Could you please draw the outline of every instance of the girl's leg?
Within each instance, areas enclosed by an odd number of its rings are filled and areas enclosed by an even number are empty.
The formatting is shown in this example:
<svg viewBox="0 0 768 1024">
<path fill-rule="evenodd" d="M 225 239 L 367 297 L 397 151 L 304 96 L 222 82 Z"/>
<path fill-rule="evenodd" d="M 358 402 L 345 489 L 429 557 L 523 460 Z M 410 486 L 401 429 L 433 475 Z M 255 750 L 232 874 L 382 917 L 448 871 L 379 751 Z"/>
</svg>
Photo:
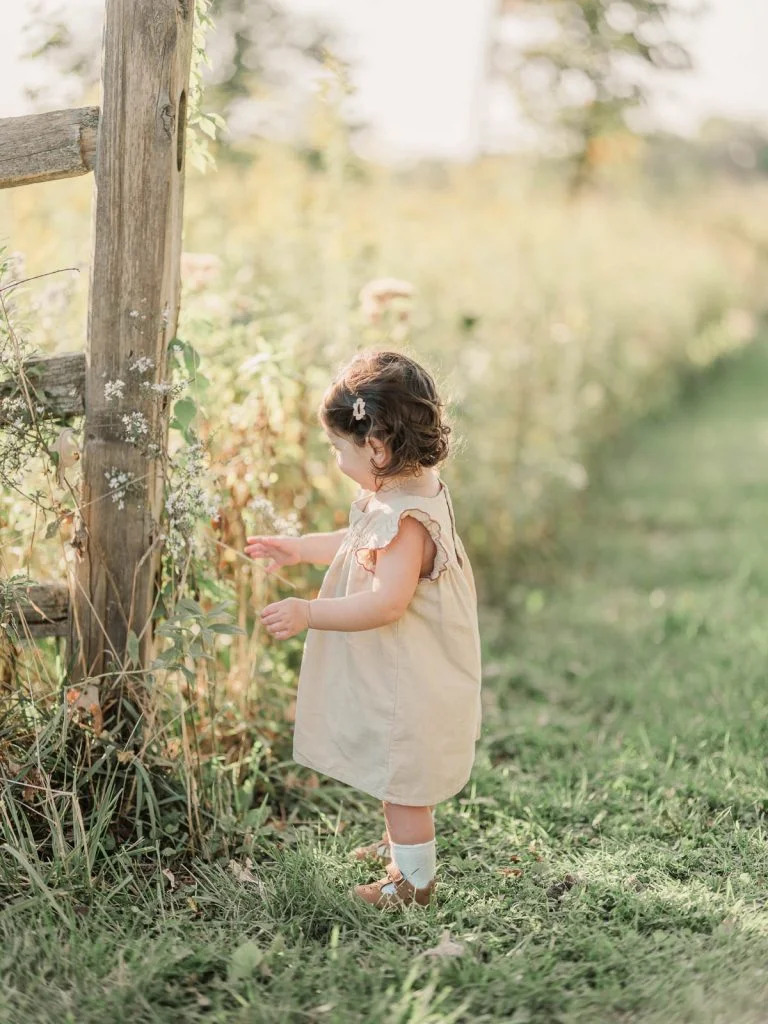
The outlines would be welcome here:
<svg viewBox="0 0 768 1024">
<path fill-rule="evenodd" d="M 424 808 L 414 808 L 401 805 L 388 804 L 385 802 L 383 803 L 385 822 L 385 831 L 391 847 L 392 842 L 398 840 L 393 840 L 390 830 L 387 808 L 392 808 L 395 816 L 398 817 L 401 812 L 409 812 L 413 811 L 422 812 Z M 427 808 L 432 818 L 432 840 L 435 836 L 434 829 L 434 821 L 435 805 L 432 805 Z"/>
<path fill-rule="evenodd" d="M 361 846 L 352 851 L 352 856 L 354 860 L 359 861 L 380 860 L 391 861 L 391 849 L 392 841 L 386 821 L 385 816 L 385 826 L 382 838 L 376 842 Z M 431 806 L 429 809 L 434 816 L 435 807 Z"/>
<path fill-rule="evenodd" d="M 407 806 L 384 802 L 383 806 L 387 830 L 391 842 L 398 845 L 406 845 L 417 844 L 434 841 L 435 833 L 433 814 L 433 808 Z"/>
<path fill-rule="evenodd" d="M 412 807 L 384 802 L 384 811 L 390 843 L 392 859 L 402 875 L 415 889 L 426 889 L 434 880 L 436 865 L 436 851 L 433 809 L 429 807 Z"/>
</svg>

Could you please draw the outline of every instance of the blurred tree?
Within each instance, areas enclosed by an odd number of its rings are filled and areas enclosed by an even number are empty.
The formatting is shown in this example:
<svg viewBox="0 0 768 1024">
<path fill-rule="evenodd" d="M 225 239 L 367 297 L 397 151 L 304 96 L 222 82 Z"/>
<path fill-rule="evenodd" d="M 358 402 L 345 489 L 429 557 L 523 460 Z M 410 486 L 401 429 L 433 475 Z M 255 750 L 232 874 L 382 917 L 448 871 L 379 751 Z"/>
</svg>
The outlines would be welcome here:
<svg viewBox="0 0 768 1024">
<path fill-rule="evenodd" d="M 652 86 L 651 70 L 682 71 L 692 68 L 690 54 L 673 36 L 672 20 L 675 15 L 691 12 L 673 0 L 500 0 L 499 39 L 495 51 L 495 71 L 512 84 L 524 116 L 544 131 L 551 141 L 567 150 L 571 164 L 571 190 L 577 194 L 590 180 L 599 164 L 611 147 L 606 147 L 607 138 L 625 136 L 632 129 L 632 116 L 645 105 Z M 514 33 L 503 30 L 510 21 L 515 25 Z"/>
<path fill-rule="evenodd" d="M 321 64 L 332 40 L 329 28 L 317 20 L 289 15 L 278 1 L 272 0 L 212 0 L 211 11 L 216 26 L 209 42 L 215 68 L 211 76 L 211 81 L 225 105 L 237 98 L 254 96 L 265 79 L 271 83 L 284 84 L 304 64 Z"/>
<path fill-rule="evenodd" d="M 269 87 L 284 87 L 301 78 L 308 68 L 323 61 L 324 48 L 332 43 L 329 29 L 318 21 L 289 14 L 277 0 L 212 0 L 210 11 L 216 25 L 206 41 L 211 66 L 205 73 L 207 104 L 227 116 L 239 105 L 252 100 Z M 76 10 L 62 0 L 32 0 L 27 30 L 29 58 L 44 59 L 54 74 L 48 82 L 29 91 L 30 98 L 41 103 L 68 91 L 86 92 L 98 83 L 100 68 L 100 44 L 104 0 L 79 0 Z"/>
</svg>

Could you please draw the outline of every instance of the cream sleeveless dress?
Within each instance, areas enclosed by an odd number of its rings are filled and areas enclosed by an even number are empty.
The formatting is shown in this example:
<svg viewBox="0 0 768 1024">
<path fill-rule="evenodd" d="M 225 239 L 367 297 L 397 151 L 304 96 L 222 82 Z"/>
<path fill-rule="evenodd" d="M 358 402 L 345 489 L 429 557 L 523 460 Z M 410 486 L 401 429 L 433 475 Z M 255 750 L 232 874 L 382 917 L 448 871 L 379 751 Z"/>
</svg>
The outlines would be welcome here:
<svg viewBox="0 0 768 1024">
<path fill-rule="evenodd" d="M 308 631 L 298 690 L 294 742 L 295 761 L 384 801 L 413 806 L 434 805 L 459 793 L 469 779 L 480 726 L 480 652 L 475 587 L 470 565 L 456 530 L 449 492 L 443 483 L 439 494 L 430 498 L 395 492 L 365 492 L 352 504 L 349 531 L 325 577 L 319 596 L 332 599 L 372 591 L 376 551 L 386 547 L 396 537 L 402 518 L 412 516 L 426 527 L 438 549 L 431 574 L 421 579 L 407 611 L 396 623 L 361 632 Z"/>
</svg>

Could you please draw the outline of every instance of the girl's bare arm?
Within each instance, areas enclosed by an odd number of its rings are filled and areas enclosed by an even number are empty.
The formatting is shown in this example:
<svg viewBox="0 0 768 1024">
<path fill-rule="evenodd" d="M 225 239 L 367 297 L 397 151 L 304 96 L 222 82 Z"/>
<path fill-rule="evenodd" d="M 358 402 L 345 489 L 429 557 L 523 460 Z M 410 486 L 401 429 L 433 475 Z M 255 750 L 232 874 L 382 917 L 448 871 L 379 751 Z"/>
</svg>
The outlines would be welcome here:
<svg viewBox="0 0 768 1024">
<path fill-rule="evenodd" d="M 279 536 L 248 536 L 244 552 L 250 557 L 270 560 L 266 571 L 272 572 L 279 568 L 306 562 L 314 564 L 327 565 L 332 562 L 347 533 L 347 528 L 335 532 L 310 534 L 301 537 Z"/>
<path fill-rule="evenodd" d="M 320 565 L 330 565 L 346 537 L 349 528 L 344 528 L 337 531 L 326 533 L 305 534 L 299 538 L 299 544 L 301 559 L 304 562 Z"/>
</svg>

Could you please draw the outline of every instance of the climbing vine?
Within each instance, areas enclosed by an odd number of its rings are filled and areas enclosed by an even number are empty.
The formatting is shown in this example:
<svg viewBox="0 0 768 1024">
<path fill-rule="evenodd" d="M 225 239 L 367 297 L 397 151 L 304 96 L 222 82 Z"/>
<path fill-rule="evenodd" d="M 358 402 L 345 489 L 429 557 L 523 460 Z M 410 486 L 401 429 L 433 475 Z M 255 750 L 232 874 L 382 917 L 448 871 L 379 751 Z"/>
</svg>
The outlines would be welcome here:
<svg viewBox="0 0 768 1024">
<path fill-rule="evenodd" d="M 191 130 L 187 144 L 187 157 L 196 168 L 204 172 L 214 166 L 214 159 L 211 150 L 211 144 L 225 127 L 225 121 L 218 113 L 203 111 L 204 85 L 204 71 L 210 64 L 206 49 L 206 38 L 214 23 L 211 14 L 212 0 L 196 0 L 192 57 L 189 87 L 188 124 Z"/>
</svg>

